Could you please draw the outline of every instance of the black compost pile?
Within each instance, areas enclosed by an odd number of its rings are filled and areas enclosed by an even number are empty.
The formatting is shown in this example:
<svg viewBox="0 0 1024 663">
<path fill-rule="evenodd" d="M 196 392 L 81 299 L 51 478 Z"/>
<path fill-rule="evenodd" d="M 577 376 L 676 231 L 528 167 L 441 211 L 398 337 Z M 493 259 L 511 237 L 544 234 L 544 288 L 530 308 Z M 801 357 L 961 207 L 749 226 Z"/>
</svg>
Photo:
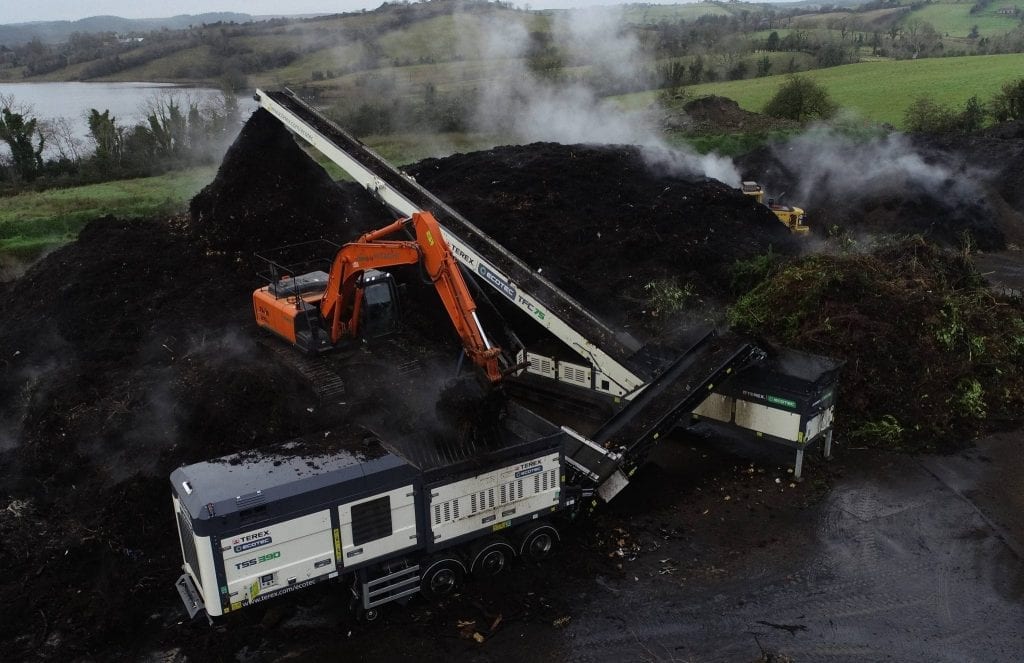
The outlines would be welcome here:
<svg viewBox="0 0 1024 663">
<path fill-rule="evenodd" d="M 975 134 L 970 135 L 915 137 L 915 142 L 924 149 L 963 168 L 973 166 L 977 176 L 984 187 L 993 212 L 993 219 L 1009 245 L 1024 246 L 1024 121 L 1019 120 L 993 126 Z"/>
<path fill-rule="evenodd" d="M 677 173 L 650 160 L 641 149 L 629 146 L 598 146 L 537 143 L 422 161 L 407 170 L 424 185 L 539 272 L 592 309 L 622 325 L 635 325 L 652 307 L 652 292 L 665 280 L 704 296 L 720 297 L 728 293 L 733 263 L 772 250 L 783 255 L 797 252 L 798 246 L 790 234 L 766 208 L 719 181 Z"/>
<path fill-rule="evenodd" d="M 309 382 L 274 359 L 258 342 L 251 316 L 251 291 L 259 285 L 250 251 L 321 236 L 343 242 L 360 231 L 341 222 L 354 216 L 375 227 L 390 219 L 358 186 L 338 187 L 301 151 L 279 125 L 257 112 L 235 143 L 215 181 L 193 200 L 194 217 L 124 221 L 104 217 L 87 225 L 76 242 L 58 250 L 0 291 L 0 366 L 0 491 L 0 547 L 8 572 L 0 583 L 0 597 L 8 608 L 0 633 L 11 659 L 135 658 L 124 653 L 153 647 L 164 627 L 180 620 L 170 589 L 178 564 L 169 512 L 167 476 L 176 466 L 281 441 L 332 425 L 329 415 L 321 413 Z"/>
<path fill-rule="evenodd" d="M 308 402 L 308 386 L 286 370 L 260 361 L 251 337 L 245 332 L 251 279 L 239 274 L 231 260 L 205 252 L 186 229 L 185 219 L 124 221 L 107 218 L 89 223 L 76 242 L 52 254 L 9 288 L 0 304 L 5 322 L 0 333 L 3 453 L 0 457 L 0 549 L 8 572 L 0 583 L 0 596 L 10 609 L 0 627 L 11 660 L 91 658 L 104 651 L 131 651 L 142 631 L 155 632 L 170 618 L 167 578 L 175 573 L 176 555 L 168 526 L 167 475 L 176 465 L 291 437 L 311 423 L 296 415 Z"/>
<path fill-rule="evenodd" d="M 768 116 L 742 109 L 737 102 L 729 98 L 712 95 L 691 100 L 683 105 L 681 117 L 671 119 L 666 123 L 695 135 L 735 133 L 752 133 L 776 130 L 793 130 L 798 128 L 799 124 L 793 121 Z"/>
<path fill-rule="evenodd" d="M 784 196 L 783 202 L 805 208 L 812 232 L 821 237 L 843 233 L 853 236 L 918 234 L 949 247 L 969 246 L 985 251 L 999 251 L 1024 238 L 1024 221 L 1020 192 L 1023 140 L 1004 131 L 954 138 L 888 136 L 884 139 L 856 139 L 825 135 L 816 143 L 801 137 L 756 149 L 736 160 L 745 178 L 760 180 L 771 194 Z M 824 172 L 814 165 L 824 158 L 831 166 Z"/>
<path fill-rule="evenodd" d="M 192 200 L 190 208 L 196 235 L 216 250 L 250 253 L 269 250 L 283 245 L 322 239 L 334 241 L 353 239 L 364 230 L 362 224 L 368 220 L 376 228 L 376 217 L 383 212 L 370 197 L 343 190 L 296 144 L 291 135 L 273 116 L 261 109 L 253 114 L 226 155 L 215 179 Z"/>
<path fill-rule="evenodd" d="M 356 185 L 335 185 L 271 118 L 258 111 L 241 133 L 213 182 L 194 199 L 190 216 L 134 221 L 100 218 L 83 229 L 78 241 L 48 256 L 21 278 L 0 288 L 0 495 L 0 551 L 7 571 L 0 583 L 0 639 L 10 660 L 138 660 L 152 657 L 229 660 L 251 645 L 281 657 L 303 642 L 337 637 L 336 621 L 275 631 L 260 627 L 261 611 L 242 618 L 227 632 L 182 624 L 181 604 L 172 588 L 180 563 L 166 477 L 178 465 L 247 450 L 340 425 L 331 404 L 321 404 L 308 381 L 259 338 L 251 318 L 251 291 L 259 285 L 251 252 L 318 237 L 343 242 L 392 218 Z M 792 238 L 768 211 L 721 183 L 648 166 L 636 148 L 540 144 L 425 161 L 411 169 L 422 182 L 531 265 L 602 314 L 629 325 L 652 309 L 652 294 L 670 283 L 708 298 L 728 297 L 737 261 L 750 263 L 769 250 L 782 257 L 797 250 Z M 1000 384 L 982 365 L 987 357 L 1006 357 L 1002 318 L 988 323 L 973 304 L 945 297 L 962 289 L 983 302 L 981 291 L 947 273 L 948 288 L 903 258 L 889 268 L 885 257 L 824 263 L 804 280 L 789 276 L 761 296 L 764 332 L 780 341 L 847 359 L 849 380 L 839 404 L 879 430 L 917 430 L 945 407 L 998 414 L 1013 402 L 998 400 Z M 419 398 L 424 409 L 436 406 L 436 387 L 425 388 L 415 379 L 440 384 L 448 374 L 424 356 L 434 347 L 453 364 L 459 347 L 415 270 L 397 274 L 412 295 L 404 335 L 386 342 L 355 344 L 336 365 L 350 391 L 342 396 L 351 410 L 417 427 L 403 406 Z M 918 380 L 922 371 L 936 372 L 927 384 L 932 408 L 912 409 L 901 393 L 887 411 L 866 386 L 876 376 L 895 392 Z M 941 329 L 950 332 L 941 342 L 956 358 L 970 353 L 972 365 L 948 362 L 958 373 L 938 372 L 936 347 Z M 806 319 L 783 314 L 803 292 Z M 929 253 L 915 248 L 917 260 L 931 265 Z M 969 322 L 966 337 L 953 321 Z"/>
</svg>

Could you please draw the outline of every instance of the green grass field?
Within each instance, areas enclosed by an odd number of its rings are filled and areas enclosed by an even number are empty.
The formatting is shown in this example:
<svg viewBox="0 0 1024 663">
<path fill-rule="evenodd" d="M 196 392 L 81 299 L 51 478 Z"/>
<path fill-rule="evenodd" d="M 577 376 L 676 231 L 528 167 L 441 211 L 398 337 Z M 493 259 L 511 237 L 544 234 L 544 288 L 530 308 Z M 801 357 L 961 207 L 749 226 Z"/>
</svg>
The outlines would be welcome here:
<svg viewBox="0 0 1024 663">
<path fill-rule="evenodd" d="M 973 15 L 969 13 L 973 5 L 969 3 L 957 4 L 928 4 L 910 13 L 903 21 L 920 20 L 931 24 L 940 35 L 948 35 L 952 37 L 966 37 L 973 26 L 978 25 L 979 35 L 986 36 L 1006 33 L 1019 25 L 1021 14 L 1014 16 L 999 15 L 997 11 L 1005 7 L 1017 7 L 1024 12 L 1024 0 L 998 0 L 981 13 Z"/>
<path fill-rule="evenodd" d="M 327 49 L 318 50 L 304 55 L 289 65 L 264 72 L 256 73 L 249 76 L 249 83 L 255 87 L 278 87 L 310 80 L 314 71 L 331 72 L 333 78 L 339 77 L 347 64 L 358 62 L 366 51 L 361 41 L 347 44 Z"/>
<path fill-rule="evenodd" d="M 158 176 L 22 194 L 0 198 L 0 277 L 7 272 L 10 263 L 27 263 L 49 250 L 74 240 L 83 226 L 90 220 L 107 215 L 123 218 L 141 218 L 170 215 L 184 211 L 190 199 L 214 178 L 215 167 L 202 167 Z M 512 142 L 508 136 L 452 133 L 448 134 L 401 134 L 368 137 L 365 142 L 391 163 L 405 165 L 430 157 L 481 150 Z M 310 154 L 334 179 L 347 179 L 345 173 L 312 149 Z"/>
<path fill-rule="evenodd" d="M 471 60 L 481 57 L 479 37 L 487 28 L 488 24 L 500 25 L 498 17 L 490 16 L 484 21 L 477 15 L 440 16 L 420 21 L 403 30 L 393 30 L 380 37 L 377 41 L 385 58 L 400 62 L 414 63 L 431 60 L 438 62 L 453 61 L 458 56 Z M 522 22 L 518 16 L 509 16 L 507 21 Z"/>
<path fill-rule="evenodd" d="M 139 66 L 124 70 L 96 80 L 121 81 L 170 81 L 186 78 L 182 73 L 192 68 L 200 68 L 215 62 L 216 57 L 205 44 L 175 52 L 173 55 L 156 59 Z"/>
<path fill-rule="evenodd" d="M 820 38 L 824 35 L 840 40 L 839 24 L 845 22 L 849 25 L 852 34 L 862 33 L 869 37 L 873 31 L 884 33 L 894 20 L 905 28 L 912 22 L 924 22 L 930 24 L 938 34 L 946 39 L 959 40 L 966 38 L 972 27 L 976 25 L 981 36 L 993 36 L 1007 33 L 1016 27 L 1024 13 L 1014 16 L 1000 15 L 998 11 L 1006 7 L 1015 7 L 1024 12 L 1024 0 L 998 0 L 978 14 L 970 14 L 973 2 L 950 2 L 927 3 L 911 11 L 898 7 L 862 12 L 838 12 L 800 15 L 792 20 L 792 28 L 806 31 Z M 762 37 L 769 31 L 760 31 L 751 36 Z M 780 38 L 791 30 L 779 29 Z"/>
<path fill-rule="evenodd" d="M 87 221 L 109 214 L 122 218 L 136 218 L 172 214 L 184 210 L 192 196 L 213 179 L 216 170 L 212 167 L 202 167 L 153 177 L 118 181 L 61 189 L 25 193 L 10 197 L 0 198 L 0 255 L 14 256 L 24 259 L 30 259 L 53 247 L 72 241 Z"/>
<path fill-rule="evenodd" d="M 960 106 L 974 94 L 985 102 L 999 91 L 1004 83 L 1024 76 L 1024 54 L 1002 55 L 862 63 L 806 72 L 802 74 L 822 84 L 841 107 L 854 111 L 866 119 L 901 126 L 906 108 L 918 97 L 928 95 L 942 104 Z M 734 99 L 743 109 L 759 112 L 784 81 L 786 76 L 779 75 L 761 78 L 691 86 L 686 89 L 693 96 L 719 95 Z M 627 109 L 643 107 L 655 100 L 656 92 L 644 92 L 618 97 Z"/>
<path fill-rule="evenodd" d="M 636 25 L 655 24 L 665 20 L 671 22 L 681 20 L 692 21 L 702 16 L 728 16 L 732 14 L 728 8 L 716 4 L 704 3 L 689 3 L 674 5 L 654 5 L 638 4 L 626 5 L 623 9 L 623 14 L 627 23 Z"/>
</svg>

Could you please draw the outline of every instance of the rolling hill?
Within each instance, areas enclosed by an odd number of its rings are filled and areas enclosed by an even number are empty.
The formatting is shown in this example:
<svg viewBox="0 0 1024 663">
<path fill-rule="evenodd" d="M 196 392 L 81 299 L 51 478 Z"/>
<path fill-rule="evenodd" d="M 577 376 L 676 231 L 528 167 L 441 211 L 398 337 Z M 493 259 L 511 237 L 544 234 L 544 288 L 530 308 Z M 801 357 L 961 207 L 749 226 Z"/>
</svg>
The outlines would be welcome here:
<svg viewBox="0 0 1024 663">
<path fill-rule="evenodd" d="M 265 16 L 257 17 L 248 14 L 228 12 L 216 12 L 194 15 L 181 15 L 165 18 L 143 19 L 129 19 L 116 16 L 95 16 L 73 21 L 51 21 L 9 24 L 0 25 L 0 44 L 11 47 L 29 42 L 37 38 L 44 43 L 58 43 L 66 41 L 74 33 L 134 33 L 165 29 L 172 30 L 186 29 L 190 27 L 221 22 L 228 23 L 243 23 L 270 18 Z"/>
<path fill-rule="evenodd" d="M 823 85 L 837 104 L 872 121 L 901 125 L 906 108 L 918 97 L 928 95 L 944 104 L 961 105 L 972 96 L 977 95 L 981 101 L 987 101 L 1004 83 L 1021 77 L 1024 67 L 1024 54 L 1001 55 L 895 61 L 867 62 L 811 71 L 801 74 Z M 698 96 L 718 95 L 736 100 L 743 109 L 759 112 L 784 81 L 786 76 L 779 75 L 753 79 L 697 85 L 687 88 L 689 95 Z M 655 99 L 655 93 L 638 93 L 618 98 L 628 108 L 642 107 Z"/>
</svg>

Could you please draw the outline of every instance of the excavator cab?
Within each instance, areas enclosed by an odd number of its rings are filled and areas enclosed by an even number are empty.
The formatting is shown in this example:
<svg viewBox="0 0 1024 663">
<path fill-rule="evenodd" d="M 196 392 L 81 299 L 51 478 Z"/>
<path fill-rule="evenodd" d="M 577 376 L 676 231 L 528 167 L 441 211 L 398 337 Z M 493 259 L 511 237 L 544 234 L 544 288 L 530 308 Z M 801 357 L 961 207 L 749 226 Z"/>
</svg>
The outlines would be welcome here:
<svg viewBox="0 0 1024 663">
<path fill-rule="evenodd" d="M 279 247 L 256 257 L 263 267 L 258 273 L 268 284 L 253 293 L 254 313 L 259 326 L 280 336 L 305 352 L 313 354 L 331 350 L 329 323 L 321 317 L 320 306 L 328 287 L 331 262 L 341 246 L 322 240 Z M 358 294 L 360 312 L 358 335 L 364 338 L 381 337 L 396 331 L 400 323 L 400 310 L 397 285 L 391 272 L 367 268 L 356 277 L 354 294 Z M 349 313 L 355 301 L 349 300 Z"/>
<path fill-rule="evenodd" d="M 327 286 L 328 274 L 322 271 L 283 277 L 254 292 L 254 309 L 258 324 L 291 342 L 306 352 L 314 353 L 329 350 L 333 345 L 329 343 L 329 332 L 320 315 L 319 306 Z M 385 336 L 398 330 L 400 323 L 400 310 L 397 287 L 393 276 L 389 272 L 369 269 L 362 274 L 357 285 L 362 291 L 358 335 L 364 338 L 375 338 Z"/>
<path fill-rule="evenodd" d="M 397 289 L 393 276 L 388 272 L 371 269 L 363 273 L 362 279 L 363 297 L 363 310 L 360 322 L 362 326 L 362 336 L 368 338 L 382 337 L 397 331 L 400 323 L 400 308 Z"/>
</svg>

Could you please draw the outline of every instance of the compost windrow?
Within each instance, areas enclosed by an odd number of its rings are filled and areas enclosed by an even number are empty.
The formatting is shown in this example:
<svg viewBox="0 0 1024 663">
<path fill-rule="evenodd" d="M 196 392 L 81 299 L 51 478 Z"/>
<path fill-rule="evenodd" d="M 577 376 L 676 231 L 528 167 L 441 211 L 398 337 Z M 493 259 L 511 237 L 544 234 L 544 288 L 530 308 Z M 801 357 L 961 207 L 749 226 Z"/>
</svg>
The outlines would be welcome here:
<svg viewBox="0 0 1024 663">
<path fill-rule="evenodd" d="M 712 298 L 728 294 L 733 263 L 771 250 L 784 255 L 799 252 L 799 244 L 767 209 L 720 181 L 675 172 L 644 149 L 632 146 L 567 145 L 534 143 L 422 161 L 407 169 L 421 185 L 433 192 L 525 262 L 603 318 L 622 328 L 636 329 L 652 311 L 651 291 L 668 283 Z"/>
</svg>

